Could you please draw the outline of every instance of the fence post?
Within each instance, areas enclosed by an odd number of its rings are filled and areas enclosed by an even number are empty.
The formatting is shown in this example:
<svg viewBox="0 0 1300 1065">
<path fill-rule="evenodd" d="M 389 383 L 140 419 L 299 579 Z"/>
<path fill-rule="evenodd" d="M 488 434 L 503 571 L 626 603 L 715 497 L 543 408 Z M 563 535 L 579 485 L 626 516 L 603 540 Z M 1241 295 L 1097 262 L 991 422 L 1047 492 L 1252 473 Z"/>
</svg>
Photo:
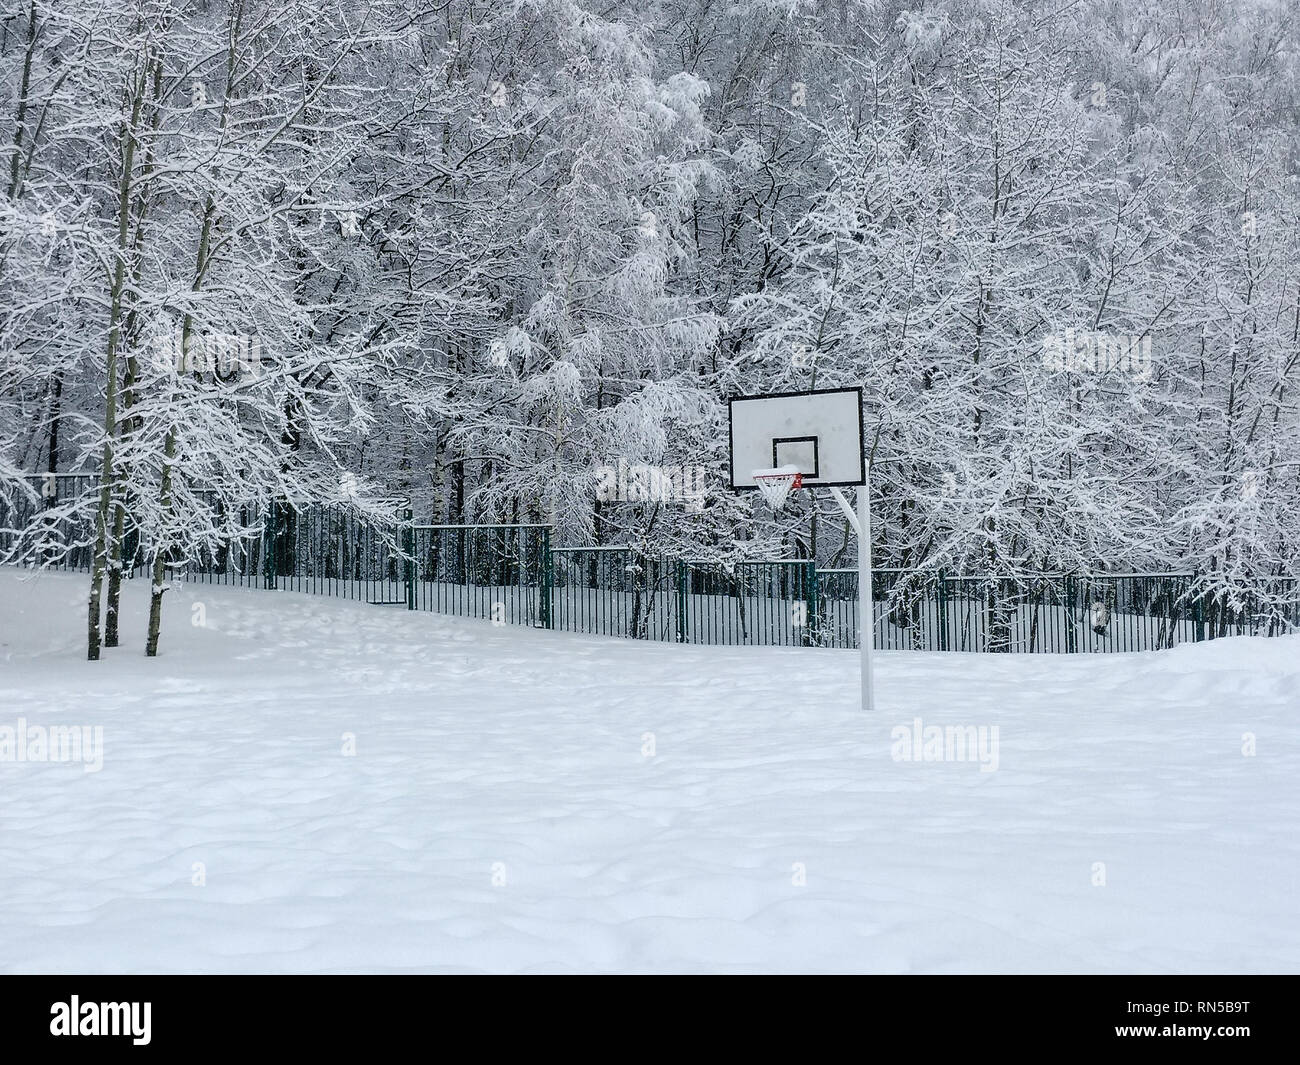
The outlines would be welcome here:
<svg viewBox="0 0 1300 1065">
<path fill-rule="evenodd" d="M 553 613 L 553 582 L 554 576 L 553 557 L 551 549 L 551 528 L 543 527 L 541 531 L 541 556 L 539 560 L 540 610 L 542 627 L 548 629 L 554 628 Z"/>
<path fill-rule="evenodd" d="M 938 572 L 937 587 L 937 596 L 938 650 L 945 651 L 949 649 L 949 617 L 947 588 L 945 571 L 941 568 Z"/>
<path fill-rule="evenodd" d="M 1205 638 L 1205 626 L 1203 594 L 1198 592 L 1192 602 L 1193 614 L 1193 625 L 1194 629 L 1193 636 L 1194 642 L 1203 642 Z M 1195 588 L 1198 582 L 1198 575 L 1193 574 L 1192 587 Z"/>
<path fill-rule="evenodd" d="M 676 638 L 677 642 L 686 642 L 688 638 L 687 627 L 687 582 L 688 578 L 686 561 L 678 557 L 675 561 L 676 575 L 676 611 L 677 629 Z"/>
<path fill-rule="evenodd" d="M 405 507 L 400 514 L 403 523 L 402 538 L 404 559 L 403 563 L 407 605 L 408 610 L 412 611 L 416 610 L 417 588 L 417 579 L 415 557 L 415 538 L 413 524 L 413 510 Z"/>
<path fill-rule="evenodd" d="M 263 540 L 263 585 L 265 590 L 275 590 L 277 573 L 275 556 L 276 538 L 277 504 L 273 498 L 269 503 L 264 517 Z"/>
<path fill-rule="evenodd" d="M 819 646 L 819 598 L 818 575 L 815 560 L 810 558 L 805 564 L 805 609 L 806 615 L 803 642 L 805 646 Z"/>
<path fill-rule="evenodd" d="M 1075 612 L 1075 600 L 1074 577 L 1067 574 L 1064 578 L 1064 596 L 1066 649 L 1067 653 L 1077 653 L 1077 626 Z"/>
</svg>

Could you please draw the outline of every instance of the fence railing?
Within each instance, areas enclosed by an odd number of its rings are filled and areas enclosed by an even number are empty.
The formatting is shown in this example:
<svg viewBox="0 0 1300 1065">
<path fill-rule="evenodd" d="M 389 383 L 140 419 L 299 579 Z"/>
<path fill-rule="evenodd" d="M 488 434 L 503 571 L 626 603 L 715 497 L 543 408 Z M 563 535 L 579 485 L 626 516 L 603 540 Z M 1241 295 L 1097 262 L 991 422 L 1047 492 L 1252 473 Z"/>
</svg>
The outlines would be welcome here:
<svg viewBox="0 0 1300 1065">
<path fill-rule="evenodd" d="M 343 504 L 273 505 L 214 515 L 224 526 L 245 532 L 170 568 L 172 579 L 293 591 L 564 631 L 659 641 L 857 648 L 860 630 L 857 570 L 817 568 L 813 560 L 711 561 L 656 557 L 628 546 L 556 547 L 550 526 L 537 524 L 416 524 L 408 510 L 379 527 Z M 873 573 L 872 638 L 879 648 L 973 652 L 1072 653 L 1150 650 L 1228 635 L 1300 632 L 1300 583 L 1276 580 L 1270 601 L 1217 599 L 1199 592 L 1194 573 L 1034 574 L 996 578 L 883 568 Z M 93 498 L 95 479 L 83 474 L 33 477 L 34 497 L 0 505 L 0 561 L 65 569 L 89 569 L 92 535 L 89 507 L 74 504 Z M 122 552 L 126 574 L 143 573 L 145 558 L 129 520 Z"/>
<path fill-rule="evenodd" d="M 493 620 L 497 624 L 549 625 L 550 607 L 547 574 L 550 553 L 549 526 L 520 524 L 512 525 L 409 525 L 407 548 L 412 556 L 408 608 Z"/>
<path fill-rule="evenodd" d="M 815 564 L 806 560 L 736 562 L 732 567 L 710 562 L 685 561 L 680 564 L 680 593 L 683 601 L 680 639 L 692 642 L 798 646 L 820 644 L 818 617 L 819 590 Z"/>
<path fill-rule="evenodd" d="M 1195 577 L 1192 573 L 1075 575 L 1035 574 L 996 579 L 885 569 L 874 572 L 876 646 L 895 649 L 1035 653 L 1059 653 L 1154 650 L 1205 637 L 1202 600 L 1194 597 Z M 820 599 L 829 616 L 822 626 L 832 625 L 837 646 L 857 646 L 858 623 L 857 570 L 837 570 L 818 573 L 822 584 Z M 1249 628 L 1249 618 L 1240 618 L 1242 632 Z"/>
<path fill-rule="evenodd" d="M 646 556 L 627 547 L 552 548 L 548 570 L 552 609 L 550 626 L 559 630 L 634 638 L 668 640 L 677 638 L 675 589 L 672 563 Z"/>
</svg>

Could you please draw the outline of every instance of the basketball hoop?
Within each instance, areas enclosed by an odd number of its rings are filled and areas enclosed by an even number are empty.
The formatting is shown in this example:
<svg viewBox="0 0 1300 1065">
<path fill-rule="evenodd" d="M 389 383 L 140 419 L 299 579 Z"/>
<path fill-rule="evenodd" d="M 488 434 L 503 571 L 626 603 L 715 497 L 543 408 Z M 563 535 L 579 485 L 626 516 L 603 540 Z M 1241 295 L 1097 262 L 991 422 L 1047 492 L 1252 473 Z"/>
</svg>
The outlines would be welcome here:
<svg viewBox="0 0 1300 1065">
<path fill-rule="evenodd" d="M 858 536 L 858 616 L 860 620 L 861 706 L 869 714 L 874 708 L 872 657 L 877 627 L 872 581 L 871 542 L 871 518 L 867 487 L 870 473 L 866 462 L 863 388 L 853 387 L 729 397 L 728 404 L 730 487 L 734 492 L 759 491 L 775 513 L 783 508 L 791 491 L 802 488 L 812 492 L 828 488 Z M 857 513 L 840 489 L 857 487 Z"/>
<path fill-rule="evenodd" d="M 779 512 L 783 507 L 791 491 L 800 488 L 802 483 L 802 475 L 796 466 L 784 466 L 770 469 L 753 471 L 753 478 L 765 501 L 774 512 Z"/>
</svg>

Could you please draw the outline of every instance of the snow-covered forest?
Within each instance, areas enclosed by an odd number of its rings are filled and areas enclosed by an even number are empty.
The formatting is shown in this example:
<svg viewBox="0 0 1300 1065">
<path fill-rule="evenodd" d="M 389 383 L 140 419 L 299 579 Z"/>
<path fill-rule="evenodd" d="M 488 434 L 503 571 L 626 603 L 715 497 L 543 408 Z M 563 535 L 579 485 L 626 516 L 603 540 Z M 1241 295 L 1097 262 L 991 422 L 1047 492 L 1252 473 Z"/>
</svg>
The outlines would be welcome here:
<svg viewBox="0 0 1300 1065">
<path fill-rule="evenodd" d="M 164 562 L 245 534 L 236 517 L 249 500 L 344 501 L 386 516 L 401 497 L 428 521 L 550 521 L 566 543 L 625 544 L 704 557 L 855 557 L 833 501 L 807 494 L 774 521 L 756 498 L 728 490 L 726 397 L 738 393 L 863 386 L 879 564 L 960 572 L 1194 570 L 1222 594 L 1242 594 L 1296 573 L 1300 550 L 1300 26 L 1295 3 L 1266 1 L 684 0 L 489 0 L 6 0 L 0 32 L 0 493 L 31 493 L 21 474 L 87 472 L 102 488 L 73 504 L 94 520 L 96 598 L 126 527 L 138 530 L 161 584 Z M 703 505 L 608 499 L 600 471 L 620 463 L 703 469 Z"/>
</svg>

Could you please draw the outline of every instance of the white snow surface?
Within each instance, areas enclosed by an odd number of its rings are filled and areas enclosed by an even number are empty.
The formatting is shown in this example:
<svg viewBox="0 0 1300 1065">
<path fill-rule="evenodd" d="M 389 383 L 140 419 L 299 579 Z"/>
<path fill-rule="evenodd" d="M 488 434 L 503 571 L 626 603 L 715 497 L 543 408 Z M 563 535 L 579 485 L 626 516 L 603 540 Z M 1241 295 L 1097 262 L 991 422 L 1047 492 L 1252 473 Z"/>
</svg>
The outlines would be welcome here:
<svg viewBox="0 0 1300 1065">
<path fill-rule="evenodd" d="M 857 654 L 843 651 L 680 645 L 566 635 L 286 593 L 180 584 L 168 592 L 160 658 L 143 657 L 146 581 L 126 584 L 123 647 L 84 662 L 85 575 L 32 575 L 0 569 L 0 726 L 102 725 L 103 767 L 0 760 L 0 970 L 14 972 L 1288 972 L 1300 970 L 1299 638 L 1233 639 L 1132 656 L 1008 656 L 897 652 L 879 655 L 875 716 L 858 708 Z M 999 726 L 999 763 L 895 761 L 891 729 L 923 725 Z"/>
</svg>

